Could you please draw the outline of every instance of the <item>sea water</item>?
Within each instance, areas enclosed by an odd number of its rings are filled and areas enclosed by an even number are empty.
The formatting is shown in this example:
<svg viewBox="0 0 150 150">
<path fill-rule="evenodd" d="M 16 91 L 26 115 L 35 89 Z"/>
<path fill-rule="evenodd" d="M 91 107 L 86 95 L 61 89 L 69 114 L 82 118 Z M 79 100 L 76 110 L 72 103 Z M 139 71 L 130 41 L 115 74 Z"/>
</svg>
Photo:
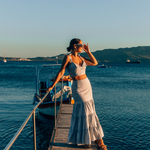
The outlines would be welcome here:
<svg viewBox="0 0 150 150">
<path fill-rule="evenodd" d="M 150 150 L 150 77 L 150 64 L 144 64 L 106 64 L 112 67 L 102 68 L 97 68 L 97 66 L 91 67 L 87 67 L 87 75 L 91 83 L 93 91 L 93 96 L 97 115 L 104 131 L 104 141 L 109 150 Z M 32 110 L 34 106 L 33 103 L 33 97 L 36 90 L 36 75 L 35 73 L 37 65 L 49 64 L 49 62 L 8 62 L 6 63 L 0 62 L 0 150 L 4 148 L 16 132 Z M 45 150 L 48 146 L 54 125 L 54 121 L 40 116 L 36 111 L 37 150 Z M 31 118 L 13 145 L 11 149 L 14 150 L 29 149 L 29 150 L 33 149 L 33 129 L 32 118 Z M 40 78 L 41 80 L 50 79 L 56 74 L 60 67 L 52 68 L 47 68 L 41 69 Z"/>
</svg>

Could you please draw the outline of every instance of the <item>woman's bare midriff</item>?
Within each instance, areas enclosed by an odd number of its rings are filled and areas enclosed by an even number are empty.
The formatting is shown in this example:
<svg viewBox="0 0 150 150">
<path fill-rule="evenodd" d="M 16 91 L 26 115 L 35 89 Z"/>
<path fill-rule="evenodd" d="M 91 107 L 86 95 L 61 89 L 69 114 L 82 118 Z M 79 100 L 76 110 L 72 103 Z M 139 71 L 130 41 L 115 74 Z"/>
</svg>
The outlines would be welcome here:
<svg viewBox="0 0 150 150">
<path fill-rule="evenodd" d="M 82 80 L 88 77 L 85 75 L 87 74 L 83 74 L 83 75 L 72 77 L 73 80 Z"/>
</svg>

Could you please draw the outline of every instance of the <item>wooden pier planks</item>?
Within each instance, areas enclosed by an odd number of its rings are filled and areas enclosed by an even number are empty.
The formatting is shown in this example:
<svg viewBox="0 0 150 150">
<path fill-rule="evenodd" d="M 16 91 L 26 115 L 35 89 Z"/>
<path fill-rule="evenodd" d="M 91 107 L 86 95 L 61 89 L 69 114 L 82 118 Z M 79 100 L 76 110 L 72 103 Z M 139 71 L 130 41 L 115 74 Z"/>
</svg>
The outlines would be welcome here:
<svg viewBox="0 0 150 150">
<path fill-rule="evenodd" d="M 56 132 L 55 133 L 55 134 L 52 150 L 86 150 L 84 149 L 93 150 L 97 150 L 97 148 L 95 144 L 93 144 L 91 148 L 85 148 L 81 146 L 78 146 L 74 144 L 67 144 L 69 129 L 71 122 L 71 118 L 72 114 L 73 106 L 72 104 L 63 104 L 62 107 L 60 114 L 58 123 Z"/>
</svg>

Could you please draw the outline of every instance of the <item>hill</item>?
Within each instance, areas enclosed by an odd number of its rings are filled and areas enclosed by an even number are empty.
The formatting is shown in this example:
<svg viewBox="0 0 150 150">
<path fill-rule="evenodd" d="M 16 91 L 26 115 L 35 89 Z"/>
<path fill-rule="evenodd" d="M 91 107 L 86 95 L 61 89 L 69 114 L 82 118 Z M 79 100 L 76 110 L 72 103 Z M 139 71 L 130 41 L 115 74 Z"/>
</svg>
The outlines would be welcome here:
<svg viewBox="0 0 150 150">
<path fill-rule="evenodd" d="M 143 63 L 150 63 L 150 46 L 140 46 L 136 47 L 126 48 L 110 49 L 98 50 L 94 52 L 92 52 L 94 56 L 95 56 L 98 61 L 98 62 L 103 63 L 109 62 L 110 63 L 125 63 L 127 59 L 130 59 L 130 61 L 135 61 L 139 60 Z M 29 60 L 34 61 L 51 61 L 56 62 L 56 56 L 52 56 L 54 57 L 45 57 L 27 58 L 28 59 L 17 58 L 18 61 L 25 61 Z M 59 63 L 60 62 L 61 62 L 64 57 L 64 54 L 60 54 L 62 55 L 57 55 Z M 6 59 L 12 61 L 17 59 L 15 58 L 8 57 L 10 58 L 6 58 Z M 86 57 L 87 57 L 87 55 L 86 53 L 82 53 L 79 55 Z M 3 60 L 3 57 L 0 57 L 0 60 Z"/>
<path fill-rule="evenodd" d="M 105 62 L 118 63 L 122 63 L 126 62 L 127 59 L 130 59 L 130 61 L 135 61 L 139 60 L 143 63 L 150 63 L 150 46 L 141 46 L 137 47 L 127 48 L 111 49 L 108 49 L 100 50 L 93 52 L 93 54 L 99 62 Z M 82 55 L 81 53 L 81 56 L 85 56 L 86 58 L 87 54 L 83 53 Z"/>
<path fill-rule="evenodd" d="M 41 57 L 31 58 L 27 58 L 30 59 L 32 61 L 49 61 L 56 62 L 56 57 L 58 57 L 58 60 L 59 62 L 63 60 L 64 56 L 64 54 L 60 54 L 60 55 L 49 57 Z"/>
</svg>

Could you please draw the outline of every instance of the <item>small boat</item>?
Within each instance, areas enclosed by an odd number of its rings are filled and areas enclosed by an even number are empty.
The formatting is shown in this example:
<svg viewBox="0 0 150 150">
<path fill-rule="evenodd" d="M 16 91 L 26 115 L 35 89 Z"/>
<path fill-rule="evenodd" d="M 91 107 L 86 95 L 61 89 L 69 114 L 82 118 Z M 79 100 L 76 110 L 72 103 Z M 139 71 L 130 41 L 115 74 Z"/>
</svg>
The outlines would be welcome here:
<svg viewBox="0 0 150 150">
<path fill-rule="evenodd" d="M 43 116 L 47 117 L 51 119 L 53 119 L 55 115 L 55 106 L 54 108 L 55 102 L 55 97 L 56 99 L 56 113 L 57 113 L 60 107 L 61 101 L 64 104 L 70 104 L 68 103 L 74 104 L 74 100 L 73 100 L 71 87 L 72 81 L 71 77 L 68 74 L 67 76 L 63 76 L 63 78 L 59 80 L 59 81 L 56 86 L 56 94 L 55 92 L 55 88 L 52 89 L 43 102 L 43 103 L 40 104 L 38 108 L 39 114 L 41 114 Z M 44 97 L 47 92 L 46 91 L 52 84 L 54 79 L 51 79 L 51 81 L 39 81 L 39 77 L 37 77 L 37 84 L 36 82 L 37 89 L 35 95 L 34 94 L 33 104 L 37 103 Z M 63 93 L 63 96 L 61 96 L 61 93 Z M 63 83 L 63 88 L 62 85 L 62 81 Z"/>
<path fill-rule="evenodd" d="M 3 59 L 3 62 L 6 63 L 8 61 L 5 59 Z"/>
<path fill-rule="evenodd" d="M 98 65 L 98 68 L 106 68 L 108 66 L 103 64 L 102 65 Z"/>
<path fill-rule="evenodd" d="M 128 59 L 127 58 L 126 63 L 141 63 L 141 61 L 137 60 L 139 61 L 132 61 L 132 62 Z"/>
</svg>

